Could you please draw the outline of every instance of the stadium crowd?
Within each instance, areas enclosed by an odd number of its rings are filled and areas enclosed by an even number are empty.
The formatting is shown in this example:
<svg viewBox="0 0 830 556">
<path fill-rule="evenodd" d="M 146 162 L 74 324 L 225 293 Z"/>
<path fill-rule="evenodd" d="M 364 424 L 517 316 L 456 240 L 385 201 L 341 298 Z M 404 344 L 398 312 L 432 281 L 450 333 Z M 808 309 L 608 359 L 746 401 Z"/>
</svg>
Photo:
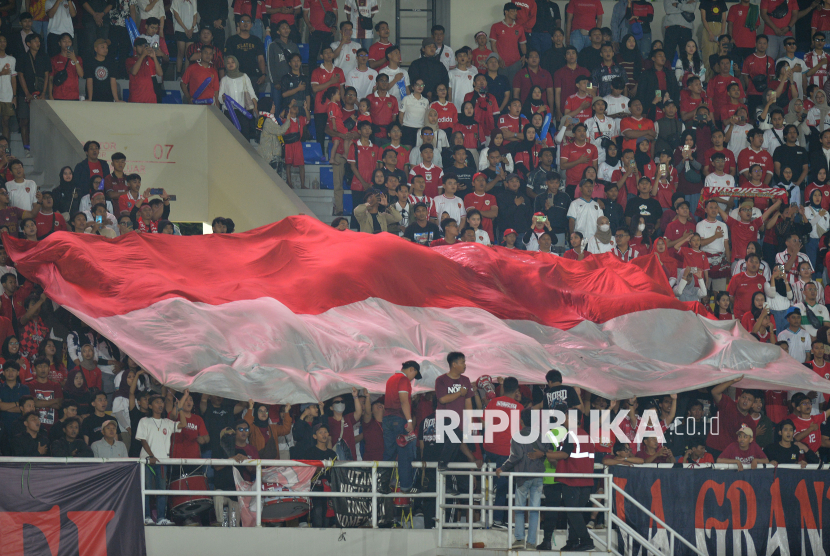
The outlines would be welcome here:
<svg viewBox="0 0 830 556">
<path fill-rule="evenodd" d="M 225 39 L 225 21 L 212 2 L 173 1 L 171 13 L 155 2 L 85 3 L 77 42 L 73 0 L 45 0 L 45 10 L 22 13 L 20 36 L 0 26 L 0 102 L 0 169 L 7 179 L 0 191 L 0 230 L 36 242 L 59 230 L 113 237 L 129 233 L 180 233 L 170 219 L 170 194 L 124 171 L 127 156 L 119 152 L 102 161 L 96 140 L 84 144 L 86 158 L 61 170 L 57 188 L 45 192 L 25 176 L 24 164 L 8 155 L 9 119 L 16 115 L 27 147 L 28 103 L 44 98 L 79 100 L 78 79 L 87 78 L 87 101 L 120 101 L 115 77 L 130 78 L 130 102 L 157 102 L 165 64 L 173 63 L 163 37 L 172 24 L 185 102 L 217 101 L 229 115 L 258 107 L 267 116 L 240 129 L 269 161 L 304 168 L 302 142 L 312 126 L 334 169 L 335 228 L 394 234 L 426 247 L 471 241 L 583 260 L 608 252 L 625 262 L 655 253 L 679 299 L 703 301 L 722 320 L 737 319 L 760 342 L 775 343 L 817 374 L 830 380 L 825 354 L 828 326 L 826 257 L 830 243 L 830 113 L 825 32 L 830 31 L 830 8 L 764 0 L 760 5 L 666 0 L 666 43 L 650 40 L 654 7 L 641 0 L 616 3 L 610 28 L 602 27 L 603 11 L 598 0 L 571 0 L 563 22 L 556 2 L 532 0 L 504 4 L 504 19 L 474 35 L 475 48 L 445 45 L 443 27 L 436 25 L 406 69 L 386 23 L 371 21 L 377 1 L 346 0 L 347 21 L 336 23 L 336 0 L 235 2 L 237 33 Z M 661 397 L 606 400 L 563 384 L 561 373 L 553 369 L 535 385 L 521 385 L 512 377 L 470 384 L 463 354 L 451 353 L 433 392 L 411 396 L 411 381 L 420 377 L 419 364 L 410 360 L 388 380 L 383 397 L 356 390 L 316 404 L 268 405 L 166 389 L 108 339 L 85 325 L 19 274 L 0 246 L 0 333 L 3 371 L 0 386 L 0 455 L 25 457 L 142 457 L 153 467 L 147 486 L 160 487 L 192 470 L 160 465 L 157 458 L 398 460 L 402 493 L 435 488 L 435 472 L 414 473 L 411 461 L 494 463 L 500 471 L 549 471 L 545 478 L 516 482 L 521 495 L 534 504 L 585 506 L 594 481 L 556 478 L 555 472 L 591 472 L 594 465 L 736 462 L 740 470 L 760 464 L 830 461 L 827 397 L 815 392 L 732 390 L 735 382 Z M 588 447 L 546 442 L 523 448 L 503 433 L 488 444 L 435 442 L 436 409 L 501 411 L 516 409 L 527 427 L 531 409 L 575 409 L 581 429 L 589 430 L 591 408 L 624 412 L 626 438 L 597 438 L 590 461 L 569 456 Z M 657 416 L 667 441 L 629 442 L 647 411 Z M 587 528 L 602 524 L 569 512 L 570 548 L 588 549 Z M 298 48 L 300 19 L 310 30 L 310 58 L 320 64 L 305 76 Z M 166 496 L 146 505 L 146 524 L 170 525 Z M 793 28 L 811 17 L 810 50 L 799 58 Z M 234 490 L 232 470 L 215 468 L 208 474 L 211 488 Z M 558 516 L 546 514 L 540 547 L 549 547 Z M 705 42 L 699 49 L 690 31 L 698 14 L 704 22 Z M 343 185 L 348 183 L 354 207 L 351 223 L 343 214 Z M 320 505 L 312 513 L 313 527 L 329 526 L 333 520 Z M 127 14 L 141 25 L 130 58 Z M 226 499 L 201 522 L 222 524 Z M 213 233 L 233 233 L 234 221 L 214 219 Z M 434 504 L 420 504 L 428 527 L 434 522 Z M 536 546 L 533 511 L 529 536 L 515 542 Z M 497 503 L 505 501 L 506 479 L 497 481 Z M 449 481 L 448 491 L 463 492 L 467 481 Z M 397 437 L 415 432 L 417 438 L 400 447 Z M 719 431 L 708 430 L 717 415 Z"/>
</svg>

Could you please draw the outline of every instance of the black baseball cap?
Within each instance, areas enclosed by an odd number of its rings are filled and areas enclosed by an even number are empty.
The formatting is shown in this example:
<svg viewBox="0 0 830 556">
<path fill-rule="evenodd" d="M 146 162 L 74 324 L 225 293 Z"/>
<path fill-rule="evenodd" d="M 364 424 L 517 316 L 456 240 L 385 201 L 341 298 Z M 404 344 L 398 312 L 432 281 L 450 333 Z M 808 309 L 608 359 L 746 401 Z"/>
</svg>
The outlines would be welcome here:
<svg viewBox="0 0 830 556">
<path fill-rule="evenodd" d="M 410 361 L 405 361 L 402 365 L 402 369 L 410 368 L 414 368 L 416 370 L 416 374 L 415 379 L 418 380 L 422 379 L 422 376 L 420 372 L 420 366 L 417 362 L 413 360 L 408 360 Z"/>
</svg>

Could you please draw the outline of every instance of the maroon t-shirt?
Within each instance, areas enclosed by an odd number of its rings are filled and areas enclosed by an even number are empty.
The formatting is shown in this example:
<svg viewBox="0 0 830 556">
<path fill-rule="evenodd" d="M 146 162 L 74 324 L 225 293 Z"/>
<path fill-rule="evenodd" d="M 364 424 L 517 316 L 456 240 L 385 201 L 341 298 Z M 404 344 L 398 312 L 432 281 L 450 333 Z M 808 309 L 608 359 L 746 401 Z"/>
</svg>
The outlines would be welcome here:
<svg viewBox="0 0 830 556">
<path fill-rule="evenodd" d="M 368 423 L 363 423 L 362 428 L 364 437 L 365 449 L 363 456 L 363 461 L 382 461 L 384 452 L 383 429 L 381 423 L 373 419 Z"/>
<path fill-rule="evenodd" d="M 4 226 L 9 229 L 10 233 L 15 234 L 18 230 L 19 222 L 22 218 L 23 212 L 24 212 L 21 208 L 9 206 L 10 207 L 0 210 L 0 227 Z"/>
<path fill-rule="evenodd" d="M 743 464 L 747 465 L 751 464 L 754 459 L 767 459 L 767 457 L 760 447 L 755 442 L 751 442 L 747 450 L 742 450 L 737 442 L 733 442 L 721 453 L 719 457 L 727 459 L 734 459 L 738 460 Z"/>
<path fill-rule="evenodd" d="M 443 374 L 436 379 L 435 384 L 435 395 L 439 400 L 446 395 L 458 392 L 462 387 L 466 387 L 467 391 L 466 396 L 461 396 L 448 404 L 438 403 L 437 410 L 451 410 L 457 413 L 462 419 L 461 423 L 463 424 L 463 411 L 465 407 L 465 400 L 474 396 L 470 381 L 466 376 L 462 375 L 456 379 L 451 378 L 448 374 Z"/>
<path fill-rule="evenodd" d="M 743 415 L 739 412 L 735 401 L 725 394 L 723 394 L 720 401 L 716 404 L 718 408 L 719 428 L 718 434 L 710 433 L 707 439 L 707 447 L 720 451 L 724 451 L 730 444 L 737 441 L 737 432 L 742 426 L 746 426 L 755 431 L 757 422 L 752 419 L 750 415 Z"/>
<path fill-rule="evenodd" d="M 104 189 L 105 193 L 112 191 L 120 193 L 126 193 L 129 189 L 126 180 L 126 174 L 121 178 L 117 178 L 113 173 L 104 178 Z"/>
</svg>

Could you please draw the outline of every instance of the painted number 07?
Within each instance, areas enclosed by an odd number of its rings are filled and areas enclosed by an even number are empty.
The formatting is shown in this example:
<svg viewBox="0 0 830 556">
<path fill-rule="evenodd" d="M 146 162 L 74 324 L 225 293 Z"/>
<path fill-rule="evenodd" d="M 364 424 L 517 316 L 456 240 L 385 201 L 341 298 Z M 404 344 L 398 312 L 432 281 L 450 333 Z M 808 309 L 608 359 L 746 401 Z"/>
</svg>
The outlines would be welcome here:
<svg viewBox="0 0 830 556">
<path fill-rule="evenodd" d="M 156 159 L 159 160 L 163 158 L 169 160 L 173 145 L 167 144 L 163 145 L 159 144 L 156 144 L 153 149 L 153 154 Z"/>
</svg>

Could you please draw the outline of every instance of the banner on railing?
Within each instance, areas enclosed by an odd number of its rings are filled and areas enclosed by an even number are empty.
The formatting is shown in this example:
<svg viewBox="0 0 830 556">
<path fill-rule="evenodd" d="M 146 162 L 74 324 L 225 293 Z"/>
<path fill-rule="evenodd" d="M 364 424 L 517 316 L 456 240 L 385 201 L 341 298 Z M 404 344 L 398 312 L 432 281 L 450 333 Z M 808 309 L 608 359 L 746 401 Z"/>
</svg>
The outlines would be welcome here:
<svg viewBox="0 0 830 556">
<path fill-rule="evenodd" d="M 312 480 L 320 469 L 315 466 L 297 466 L 295 467 L 274 467 L 262 468 L 261 475 L 261 482 L 262 490 L 269 493 L 268 497 L 263 496 L 262 501 L 263 510 L 262 523 L 269 524 L 281 523 L 307 516 L 311 508 L 311 499 L 296 496 L 292 493 L 312 490 Z M 242 527 L 252 527 L 256 525 L 257 501 L 255 497 L 248 497 L 240 496 L 240 509 Z M 240 491 L 249 491 L 253 490 L 254 483 L 243 478 L 239 468 L 234 467 L 233 472 L 236 489 Z"/>
<path fill-rule="evenodd" d="M 615 484 L 636 500 L 703 553 L 713 556 L 757 556 L 770 555 L 815 556 L 827 554 L 830 540 L 830 471 L 784 469 L 744 470 L 631 468 L 618 466 L 611 468 Z M 614 493 L 614 513 L 655 546 L 669 555 L 670 539 L 666 530 L 619 493 Z M 632 546 L 632 554 L 645 556 L 647 552 L 623 532 L 617 539 L 627 548 Z M 694 554 L 689 548 L 676 539 L 674 555 Z"/>
<path fill-rule="evenodd" d="M 146 555 L 141 496 L 140 468 L 138 463 L 84 464 L 44 464 L 0 463 L 0 553 L 4 556 L 27 556 L 33 554 L 103 556 L 141 556 Z"/>
<path fill-rule="evenodd" d="M 335 513 L 339 524 L 343 527 L 358 527 L 372 523 L 372 498 L 352 498 L 338 497 L 332 499 Z M 368 468 L 342 467 L 336 467 L 331 470 L 332 490 L 338 492 L 349 492 L 372 493 L 372 470 Z M 378 500 L 377 519 L 379 524 L 390 522 L 393 518 L 396 506 L 395 501 L 401 506 L 411 504 L 412 500 L 403 498 L 398 499 L 384 498 Z M 377 488 L 379 492 L 389 492 L 393 468 L 377 468 Z"/>
</svg>

